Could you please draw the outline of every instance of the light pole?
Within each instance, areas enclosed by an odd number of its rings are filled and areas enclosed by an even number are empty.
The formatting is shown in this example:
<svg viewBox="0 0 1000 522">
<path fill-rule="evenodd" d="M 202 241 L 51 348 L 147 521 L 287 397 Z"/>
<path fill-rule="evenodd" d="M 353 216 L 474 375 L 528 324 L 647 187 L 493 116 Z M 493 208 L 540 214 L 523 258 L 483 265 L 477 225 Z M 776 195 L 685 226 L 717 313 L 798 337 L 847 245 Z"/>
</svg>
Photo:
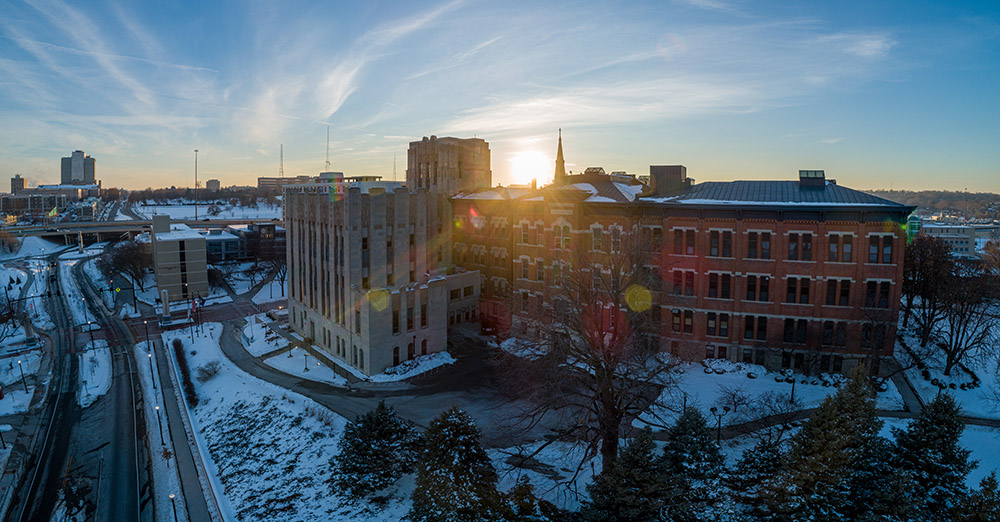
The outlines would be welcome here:
<svg viewBox="0 0 1000 522">
<path fill-rule="evenodd" d="M 23 370 L 22 361 L 18 359 L 18 363 L 21 377 L 22 377 L 22 381 L 26 394 L 28 391 L 26 381 Z"/>
<path fill-rule="evenodd" d="M 96 348 L 96 347 L 93 330 L 92 322 L 88 320 L 88 329 L 90 334 L 91 340 L 91 344 L 95 346 L 92 347 Z"/>
<path fill-rule="evenodd" d="M 144 325 L 146 337 L 147 351 L 147 352 L 151 352 L 151 341 L 148 330 L 148 320 L 144 320 Z"/>
<path fill-rule="evenodd" d="M 148 355 L 149 366 L 150 368 L 151 378 L 153 385 L 154 391 L 156 390 L 157 386 L 152 364 L 152 355 L 150 352 Z"/>
<path fill-rule="evenodd" d="M 156 414 L 158 422 L 160 438 L 161 440 L 161 446 L 165 444 L 163 436 L 162 426 L 162 422 L 160 416 L 160 408 L 157 404 L 157 406 L 155 406 Z"/>
<path fill-rule="evenodd" d="M 308 352 L 304 350 L 304 372 L 308 372 L 309 371 L 308 364 L 307 359 L 308 361 Z"/>
<path fill-rule="evenodd" d="M 722 418 L 730 412 L 730 406 L 723 406 L 723 411 L 719 414 L 718 408 L 714 406 L 710 408 L 710 412 L 717 418 L 717 443 L 721 443 L 721 422 Z"/>
<path fill-rule="evenodd" d="M 6 444 L 2 434 L 4 430 L 0 430 L 0 445 L 2 445 L 2 449 L 1 447 L 0 449 L 6 450 Z"/>
<path fill-rule="evenodd" d="M 795 388 L 796 380 L 794 374 L 786 377 L 786 382 L 790 382 L 792 386 L 791 387 L 790 403 L 795 403 Z"/>
<path fill-rule="evenodd" d="M 174 522 L 178 522 L 178 519 L 176 506 L 175 499 L 175 495 L 171 493 L 169 496 L 172 505 L 174 518 Z"/>
</svg>

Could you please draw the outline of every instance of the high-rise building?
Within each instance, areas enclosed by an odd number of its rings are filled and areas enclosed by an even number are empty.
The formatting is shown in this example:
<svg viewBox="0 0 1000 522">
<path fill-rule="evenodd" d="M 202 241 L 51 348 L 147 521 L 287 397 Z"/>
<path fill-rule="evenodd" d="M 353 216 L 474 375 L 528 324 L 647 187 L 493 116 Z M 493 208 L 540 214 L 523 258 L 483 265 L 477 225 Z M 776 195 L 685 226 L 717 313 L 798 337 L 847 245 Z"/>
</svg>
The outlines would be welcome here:
<svg viewBox="0 0 1000 522">
<path fill-rule="evenodd" d="M 210 179 L 205 182 L 205 189 L 208 191 L 219 191 L 221 188 L 221 184 L 220 180 L 216 179 Z"/>
<path fill-rule="evenodd" d="M 491 162 L 489 145 L 485 140 L 478 138 L 469 138 L 463 139 L 451 137 L 439 138 L 433 135 L 410 143 L 407 158 L 406 185 L 410 190 L 425 189 L 429 192 L 450 196 L 460 192 L 483 189 L 491 186 Z"/>
<path fill-rule="evenodd" d="M 96 160 L 82 151 L 78 150 L 72 153 L 70 157 L 64 157 L 61 161 L 61 185 L 92 185 L 96 183 Z"/>
<path fill-rule="evenodd" d="M 154 215 L 150 234 L 153 264 L 157 287 L 161 292 L 166 290 L 168 301 L 178 301 L 209 296 L 210 292 L 207 275 L 207 250 L 205 237 L 181 223 L 171 224 L 168 215 Z"/>
<path fill-rule="evenodd" d="M 25 189 L 25 181 L 20 174 L 16 174 L 15 176 L 11 178 L 11 194 L 17 194 Z"/>
</svg>

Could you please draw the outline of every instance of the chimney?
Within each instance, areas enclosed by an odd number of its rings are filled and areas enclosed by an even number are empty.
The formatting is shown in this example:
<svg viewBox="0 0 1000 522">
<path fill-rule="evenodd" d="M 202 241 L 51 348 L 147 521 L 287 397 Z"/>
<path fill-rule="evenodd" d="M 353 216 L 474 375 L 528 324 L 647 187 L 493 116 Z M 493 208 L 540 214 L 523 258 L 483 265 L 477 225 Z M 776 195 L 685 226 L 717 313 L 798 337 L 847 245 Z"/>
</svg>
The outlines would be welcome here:
<svg viewBox="0 0 1000 522">
<path fill-rule="evenodd" d="M 826 183 L 825 174 L 825 170 L 799 170 L 799 184 L 801 188 L 820 188 L 825 187 Z"/>
<path fill-rule="evenodd" d="M 664 196 L 680 192 L 690 186 L 686 172 L 686 167 L 682 165 L 651 165 L 649 170 L 650 174 L 650 196 Z"/>
</svg>

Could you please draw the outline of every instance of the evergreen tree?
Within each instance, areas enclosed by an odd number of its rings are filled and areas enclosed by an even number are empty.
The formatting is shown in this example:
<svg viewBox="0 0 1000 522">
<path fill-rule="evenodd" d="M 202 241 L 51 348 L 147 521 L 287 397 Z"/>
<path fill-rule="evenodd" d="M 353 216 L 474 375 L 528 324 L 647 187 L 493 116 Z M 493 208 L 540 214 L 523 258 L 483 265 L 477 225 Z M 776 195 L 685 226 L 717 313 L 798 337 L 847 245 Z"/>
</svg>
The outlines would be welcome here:
<svg viewBox="0 0 1000 522">
<path fill-rule="evenodd" d="M 501 498 L 496 488 L 497 475 L 485 451 L 480 444 L 480 431 L 473 421 L 465 412 L 453 406 L 434 419 L 428 429 L 425 450 L 417 466 L 416 487 L 412 496 L 413 502 L 409 518 L 415 522 L 483 522 L 499 519 L 501 512 Z"/>
<path fill-rule="evenodd" d="M 993 471 L 980 482 L 979 489 L 971 494 L 966 502 L 961 519 L 962 522 L 994 522 L 1000 520 L 1000 488 L 997 480 L 996 471 Z"/>
<path fill-rule="evenodd" d="M 834 522 L 859 519 L 863 512 L 875 517 L 878 513 L 869 513 L 868 499 L 857 496 L 866 490 L 869 475 L 885 473 L 879 462 L 879 447 L 884 447 L 878 435 L 882 424 L 876 415 L 875 404 L 864 376 L 864 368 L 859 366 L 846 386 L 824 401 L 790 440 L 790 449 L 783 459 L 780 472 L 762 486 L 762 496 L 765 502 L 760 514 L 764 520 Z"/>
<path fill-rule="evenodd" d="M 664 469 L 661 462 L 656 458 L 651 432 L 648 428 L 643 430 L 621 451 L 611 467 L 602 471 L 587 488 L 591 501 L 583 508 L 583 515 L 587 520 L 617 522 L 641 522 L 658 519 L 660 511 L 666 492 L 664 481 Z"/>
<path fill-rule="evenodd" d="M 764 501 L 762 489 L 769 479 L 777 474 L 780 468 L 782 457 L 781 447 L 776 444 L 769 444 L 759 441 L 754 447 L 744 451 L 740 459 L 733 468 L 726 481 L 730 490 L 735 493 L 740 503 L 754 511 L 758 511 Z"/>
<path fill-rule="evenodd" d="M 505 496 L 509 512 L 505 517 L 506 522 L 539 522 L 549 520 L 544 515 L 539 505 L 539 501 L 535 495 L 533 486 L 525 475 L 521 475 L 513 488 Z"/>
<path fill-rule="evenodd" d="M 340 452 L 331 462 L 334 472 L 331 480 L 336 490 L 345 491 L 352 496 L 365 496 L 385 488 L 397 480 L 403 474 L 411 472 L 418 458 L 422 438 L 412 422 L 398 417 L 393 408 L 380 401 L 377 407 L 348 424 L 339 443 Z"/>
<path fill-rule="evenodd" d="M 948 394 L 939 394 L 905 430 L 893 429 L 896 441 L 893 455 L 896 468 L 912 479 L 911 501 L 917 504 L 916 508 L 925 515 L 940 516 L 942 520 L 952 520 L 954 514 L 964 501 L 968 493 L 965 483 L 967 475 L 977 466 L 977 462 L 969 460 L 970 451 L 961 447 L 959 441 L 965 426 L 959 417 L 960 409 L 953 397 Z"/>
<path fill-rule="evenodd" d="M 675 522 L 701 520 L 705 509 L 715 500 L 724 459 L 703 415 L 696 408 L 687 407 L 676 422 L 667 432 L 667 440 L 660 460 L 669 492 L 666 501 L 666 518 Z"/>
</svg>

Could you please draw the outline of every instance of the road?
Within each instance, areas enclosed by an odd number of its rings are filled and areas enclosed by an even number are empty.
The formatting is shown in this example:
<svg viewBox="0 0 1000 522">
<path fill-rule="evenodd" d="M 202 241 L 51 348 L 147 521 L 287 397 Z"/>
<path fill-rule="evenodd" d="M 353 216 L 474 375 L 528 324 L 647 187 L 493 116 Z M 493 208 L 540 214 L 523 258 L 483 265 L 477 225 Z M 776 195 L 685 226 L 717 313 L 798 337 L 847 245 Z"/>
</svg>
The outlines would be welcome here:
<svg viewBox="0 0 1000 522">
<path fill-rule="evenodd" d="M 152 521 L 152 507 L 139 495 L 143 490 L 148 497 L 148 477 L 138 438 L 146 435 L 138 433 L 130 359 L 126 358 L 113 329 L 107 329 L 105 333 L 112 345 L 113 379 L 108 393 L 86 409 L 80 408 L 76 400 L 80 383 L 78 350 L 90 340 L 90 335 L 81 336 L 63 295 L 60 290 L 56 298 L 47 300 L 54 325 L 52 354 L 53 364 L 52 383 L 42 409 L 43 421 L 39 425 L 29 462 L 7 514 L 7 521 L 49 521 L 60 505 L 79 506 L 88 520 L 111 521 Z M 59 270 L 52 270 L 49 284 L 51 289 L 61 289 Z M 83 276 L 80 262 L 72 272 L 77 285 Z M 101 322 L 107 319 L 98 306 L 89 311 Z M 94 304 L 99 301 L 87 285 L 80 287 Z"/>
</svg>

